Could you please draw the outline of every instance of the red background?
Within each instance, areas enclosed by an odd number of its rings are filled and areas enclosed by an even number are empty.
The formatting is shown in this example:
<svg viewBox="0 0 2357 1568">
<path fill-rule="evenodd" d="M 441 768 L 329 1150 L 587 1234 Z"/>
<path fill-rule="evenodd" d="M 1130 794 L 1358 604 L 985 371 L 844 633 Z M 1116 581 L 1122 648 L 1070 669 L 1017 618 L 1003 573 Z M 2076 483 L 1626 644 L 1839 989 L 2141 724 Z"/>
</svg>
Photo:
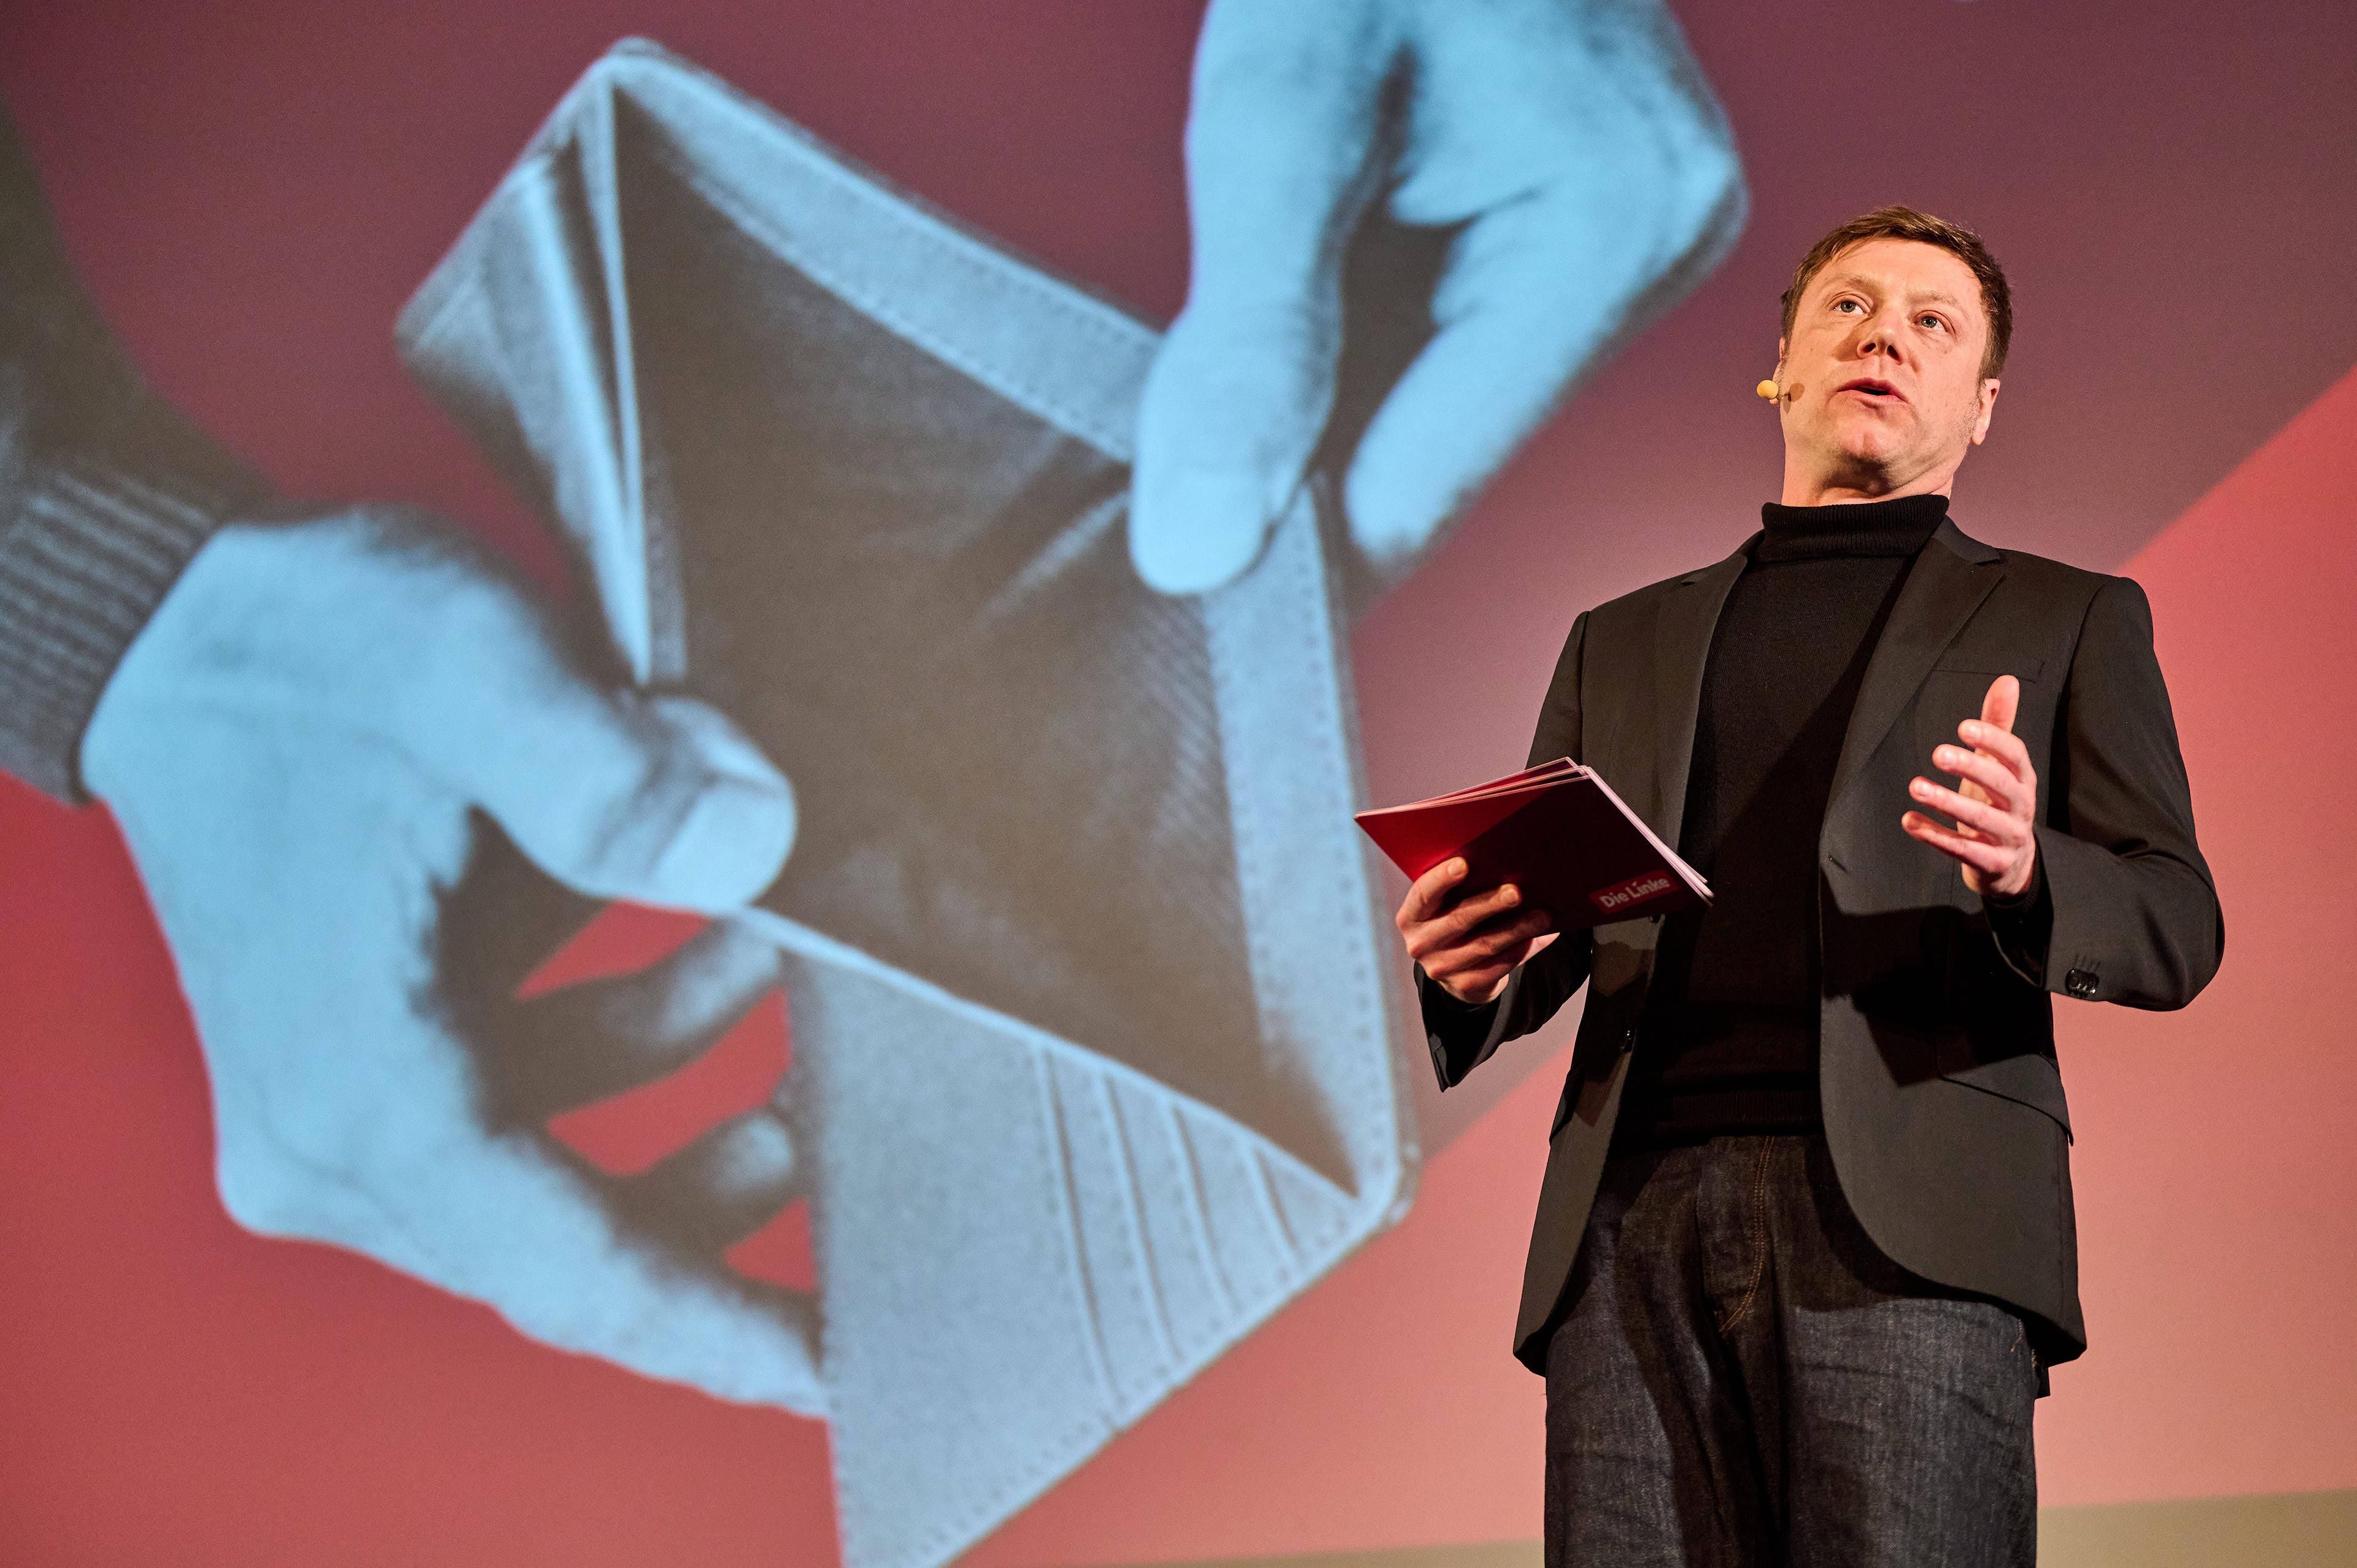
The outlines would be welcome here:
<svg viewBox="0 0 2357 1568">
<path fill-rule="evenodd" d="M 1749 389 L 1770 364 L 1781 276 L 1817 231 L 1867 205 L 1903 199 L 1981 225 L 2016 278 L 2021 327 L 1992 442 L 1965 467 L 1955 513 L 1981 537 L 2136 575 L 2148 588 L 2231 935 L 2225 972 L 2194 1008 L 2163 1018 L 2064 1005 L 2093 1350 L 2040 1410 L 2043 1498 L 2060 1503 L 2357 1485 L 2356 1359 L 2341 1326 L 2357 1251 L 2357 1176 L 2341 1133 L 2357 1091 L 2338 978 L 2357 918 L 2357 864 L 2337 802 L 2357 757 L 2346 714 L 2357 693 L 2357 307 L 2347 152 L 2357 144 L 2357 17 L 2341 6 L 1839 0 L 1778 11 L 1713 0 L 1678 8 L 1743 149 L 1755 216 L 1737 252 L 1695 297 L 1596 379 L 1356 639 L 1372 789 L 1386 800 L 1448 787 L 1517 762 L 1557 640 L 1577 608 L 1731 548 L 1775 474 L 1775 437 Z M 545 540 L 394 363 L 390 319 L 571 79 L 619 35 L 655 36 L 951 209 L 1158 318 L 1185 288 L 1178 136 L 1199 4 L 1170 3 L 413 4 L 373 11 L 269 3 L 16 7 L 0 18 L 0 81 L 86 278 L 156 382 L 297 495 L 390 497 L 432 505 L 545 565 Z M 248 1237 L 214 1199 L 202 1063 L 140 888 L 102 809 L 72 813 L 0 779 L 0 1561 L 25 1563 L 807 1563 L 833 1552 L 823 1428 L 656 1385 L 524 1342 L 491 1316 L 347 1253 Z M 977 1552 L 991 1564 L 1114 1563 L 1535 1536 L 1539 1388 L 1503 1352 L 1565 1021 L 1426 1114 L 1434 1161 L 1414 1215 Z M 633 1162 L 772 1066 L 782 1033 L 770 1016 L 668 1102 L 574 1127 L 605 1158 Z M 609 924 L 591 959 L 615 960 L 677 935 L 666 921 Z M 791 1234 L 763 1239 L 770 1263 L 796 1267 Z"/>
</svg>

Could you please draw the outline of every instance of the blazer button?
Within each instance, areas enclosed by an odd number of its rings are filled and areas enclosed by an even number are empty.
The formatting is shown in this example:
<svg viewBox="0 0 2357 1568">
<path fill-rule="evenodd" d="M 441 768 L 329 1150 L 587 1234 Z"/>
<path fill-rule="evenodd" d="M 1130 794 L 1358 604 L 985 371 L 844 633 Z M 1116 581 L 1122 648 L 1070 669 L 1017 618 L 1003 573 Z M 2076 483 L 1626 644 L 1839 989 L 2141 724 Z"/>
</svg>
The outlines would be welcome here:
<svg viewBox="0 0 2357 1568">
<path fill-rule="evenodd" d="M 2097 990 L 2097 977 L 2093 972 L 2081 968 L 2072 968 L 2065 976 L 2065 990 L 2071 996 L 2083 999 L 2094 997 Z"/>
</svg>

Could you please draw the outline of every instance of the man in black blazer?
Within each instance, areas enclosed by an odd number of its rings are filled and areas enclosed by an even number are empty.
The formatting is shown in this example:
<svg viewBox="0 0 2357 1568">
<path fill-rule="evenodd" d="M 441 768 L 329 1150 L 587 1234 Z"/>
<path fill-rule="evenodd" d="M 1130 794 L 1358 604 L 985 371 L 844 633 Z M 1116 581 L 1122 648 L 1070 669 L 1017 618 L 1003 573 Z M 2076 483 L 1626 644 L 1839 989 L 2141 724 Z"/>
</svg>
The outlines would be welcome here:
<svg viewBox="0 0 2357 1568">
<path fill-rule="evenodd" d="M 2031 1412 L 2048 1367 L 2083 1349 L 2069 1166 L 2070 1118 L 2054 1053 L 2050 993 L 2161 1009 L 2190 1003 L 2220 962 L 2223 922 L 2201 851 L 2145 596 L 2135 584 L 1978 542 L 1945 516 L 1957 466 L 1987 432 L 2012 322 L 2004 274 L 1968 230 L 1899 207 L 1844 224 L 1809 252 L 1786 295 L 1773 398 L 1786 442 L 1782 498 L 1734 555 L 1583 613 L 1570 628 L 1529 756 L 1588 763 L 1714 884 L 1711 908 L 1562 933 L 1512 887 L 1474 887 L 1460 859 L 1420 878 L 1398 913 L 1444 1089 L 1589 986 L 1570 1071 L 1556 1112 L 1516 1333 L 1516 1354 L 1547 1380 L 1549 1563 L 2028 1564 L 2036 1551 Z"/>
</svg>

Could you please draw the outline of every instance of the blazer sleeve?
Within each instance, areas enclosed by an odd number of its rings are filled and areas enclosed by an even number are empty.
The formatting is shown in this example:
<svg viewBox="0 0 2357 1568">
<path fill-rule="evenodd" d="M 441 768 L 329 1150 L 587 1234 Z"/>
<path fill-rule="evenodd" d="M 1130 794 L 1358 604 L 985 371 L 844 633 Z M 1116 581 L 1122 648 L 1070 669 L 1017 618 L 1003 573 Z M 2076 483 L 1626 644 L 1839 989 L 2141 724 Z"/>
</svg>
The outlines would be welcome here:
<svg viewBox="0 0 2357 1568">
<path fill-rule="evenodd" d="M 1998 949 L 2010 967 L 2030 983 L 2072 997 L 2156 1009 L 2183 1007 L 2210 982 L 2223 954 L 2222 915 L 2212 875 L 2197 844 L 2188 779 L 2154 645 L 2149 601 L 2134 581 L 2112 577 L 2099 589 L 2089 606 L 2062 698 L 2058 745 L 2050 758 L 2047 820 L 2035 831 L 2043 885 L 2028 917 L 1991 920 Z"/>
<path fill-rule="evenodd" d="M 81 798 L 77 756 L 82 733 L 117 662 L 192 555 L 225 517 L 264 503 L 270 491 L 260 478 L 151 392 L 135 371 L 71 271 L 20 141 L 0 108 L 0 768 L 61 799 Z"/>
<path fill-rule="evenodd" d="M 1439 1085 L 1445 1090 L 1458 1082 L 1505 1042 L 1543 1026 L 1587 980 L 1593 951 L 1592 931 L 1584 929 L 1565 934 L 1515 971 L 1498 997 L 1486 1004 L 1469 1004 L 1455 998 L 1416 965 L 1415 981 L 1425 1032 Z M 1583 612 L 1575 621 L 1560 656 L 1541 712 L 1527 767 L 1566 757 L 1577 760 L 1581 750 L 1580 682 L 1587 614 Z"/>
</svg>

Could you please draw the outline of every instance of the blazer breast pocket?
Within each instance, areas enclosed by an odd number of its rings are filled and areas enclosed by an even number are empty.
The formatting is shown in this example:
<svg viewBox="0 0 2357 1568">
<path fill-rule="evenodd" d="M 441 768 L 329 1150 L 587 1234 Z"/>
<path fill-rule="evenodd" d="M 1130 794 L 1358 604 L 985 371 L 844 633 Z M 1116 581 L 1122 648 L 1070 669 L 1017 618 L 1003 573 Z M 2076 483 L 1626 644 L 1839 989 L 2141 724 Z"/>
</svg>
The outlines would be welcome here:
<svg viewBox="0 0 2357 1568">
<path fill-rule="evenodd" d="M 2044 771 L 2048 737 L 2055 714 L 2056 694 L 2046 682 L 2050 661 L 2037 656 L 2012 658 L 1975 651 L 1953 655 L 1933 666 L 1914 698 L 1911 728 L 1915 754 L 1910 760 L 1917 769 L 1930 772 L 1932 747 L 1959 741 L 1959 725 L 1980 716 L 1990 685 L 2002 674 L 2014 674 L 2022 685 L 2013 731 L 2029 743 L 2033 765 Z"/>
<path fill-rule="evenodd" d="M 1981 675 L 1991 681 L 2000 674 L 2014 674 L 2026 684 L 2044 678 L 2047 660 L 2041 656 L 2015 656 L 1975 650 L 1946 655 L 1933 664 L 1932 673 Z"/>
<path fill-rule="evenodd" d="M 1993 682 L 2000 674 L 2017 674 L 2025 683 L 2046 678 L 2046 659 L 2034 653 L 2007 653 L 2002 649 L 1951 649 L 1932 661 L 1932 674 L 1983 674 Z"/>
</svg>

